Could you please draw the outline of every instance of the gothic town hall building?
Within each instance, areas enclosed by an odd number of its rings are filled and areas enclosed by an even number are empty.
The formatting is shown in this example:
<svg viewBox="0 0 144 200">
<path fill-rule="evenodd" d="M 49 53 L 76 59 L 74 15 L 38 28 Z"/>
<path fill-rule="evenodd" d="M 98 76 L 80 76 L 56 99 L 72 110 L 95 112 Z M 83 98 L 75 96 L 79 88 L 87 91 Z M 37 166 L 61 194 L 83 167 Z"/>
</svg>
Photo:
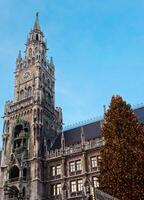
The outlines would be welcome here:
<svg viewBox="0 0 144 200">
<path fill-rule="evenodd" d="M 15 200 L 18 193 L 23 200 L 54 200 L 58 199 L 65 200 L 76 199 L 74 200 L 86 199 L 93 193 L 93 189 L 99 186 L 98 179 L 99 174 L 100 152 L 100 148 L 104 143 L 101 133 L 101 126 L 102 120 L 98 120 L 91 122 L 63 131 L 62 123 L 62 109 L 59 107 L 55 107 L 55 67 L 52 58 L 47 59 L 47 45 L 42 31 L 41 31 L 37 13 L 33 29 L 29 34 L 26 44 L 25 58 L 23 59 L 20 51 L 16 63 L 15 81 L 14 92 L 14 100 L 6 102 L 4 114 L 3 143 L 0 166 L 0 200 Z M 144 106 L 134 110 L 139 120 L 144 122 Z M 10 190 L 15 191 L 15 193 L 11 193 Z"/>
</svg>

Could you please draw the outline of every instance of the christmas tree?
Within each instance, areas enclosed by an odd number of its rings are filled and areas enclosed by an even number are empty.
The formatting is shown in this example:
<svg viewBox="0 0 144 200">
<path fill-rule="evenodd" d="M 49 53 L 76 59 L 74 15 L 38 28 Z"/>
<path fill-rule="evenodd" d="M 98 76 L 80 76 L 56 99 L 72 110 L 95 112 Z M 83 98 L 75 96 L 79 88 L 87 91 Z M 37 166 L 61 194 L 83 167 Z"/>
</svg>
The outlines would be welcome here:
<svg viewBox="0 0 144 200">
<path fill-rule="evenodd" d="M 144 130 L 143 125 L 139 123 L 130 105 L 125 102 L 120 96 L 113 96 L 110 104 L 109 108 L 105 114 L 104 119 L 102 127 L 102 134 L 105 140 L 105 144 L 102 148 L 101 153 L 102 160 L 100 170 L 100 175 L 99 179 L 100 183 L 100 189 L 109 194 L 116 197 L 121 200 L 144 200 Z"/>
</svg>

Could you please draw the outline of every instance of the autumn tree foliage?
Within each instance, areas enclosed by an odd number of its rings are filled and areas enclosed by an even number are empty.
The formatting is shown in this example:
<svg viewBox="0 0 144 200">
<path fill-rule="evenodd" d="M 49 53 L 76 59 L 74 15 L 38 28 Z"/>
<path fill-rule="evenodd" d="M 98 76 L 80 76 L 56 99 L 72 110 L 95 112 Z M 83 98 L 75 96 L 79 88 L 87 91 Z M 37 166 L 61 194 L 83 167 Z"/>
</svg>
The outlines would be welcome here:
<svg viewBox="0 0 144 200">
<path fill-rule="evenodd" d="M 100 170 L 100 189 L 107 193 L 116 197 L 120 200 L 144 200 L 144 130 L 143 125 L 139 123 L 137 118 L 134 113 L 130 105 L 125 102 L 120 96 L 113 96 L 110 104 L 109 108 L 105 114 L 104 119 L 102 127 L 102 134 L 105 140 L 105 144 L 101 150 L 101 154 L 102 160 Z"/>
</svg>

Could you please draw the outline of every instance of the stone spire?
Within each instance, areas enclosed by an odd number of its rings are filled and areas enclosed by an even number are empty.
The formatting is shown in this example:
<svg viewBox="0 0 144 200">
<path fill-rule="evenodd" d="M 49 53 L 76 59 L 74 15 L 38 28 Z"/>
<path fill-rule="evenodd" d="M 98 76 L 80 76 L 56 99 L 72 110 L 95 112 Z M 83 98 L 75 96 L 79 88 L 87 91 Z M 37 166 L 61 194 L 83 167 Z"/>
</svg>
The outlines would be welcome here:
<svg viewBox="0 0 144 200">
<path fill-rule="evenodd" d="M 18 55 L 17 60 L 21 60 L 22 58 L 21 51 L 20 49 Z"/>
<path fill-rule="evenodd" d="M 64 132 L 62 130 L 61 139 L 61 146 L 63 153 L 65 149 L 65 141 Z"/>
<path fill-rule="evenodd" d="M 21 59 L 22 58 L 21 54 L 21 50 L 19 50 L 18 59 Z"/>
<path fill-rule="evenodd" d="M 81 130 L 81 140 L 82 148 L 84 148 L 85 142 L 85 138 L 84 129 L 82 125 Z"/>
<path fill-rule="evenodd" d="M 33 30 L 34 29 L 35 30 L 39 30 L 40 31 L 39 18 L 39 13 L 37 11 L 36 16 L 34 26 Z"/>
<path fill-rule="evenodd" d="M 18 56 L 16 60 L 16 70 L 21 69 L 23 66 L 23 61 L 21 53 L 21 50 L 19 50 Z"/>
</svg>

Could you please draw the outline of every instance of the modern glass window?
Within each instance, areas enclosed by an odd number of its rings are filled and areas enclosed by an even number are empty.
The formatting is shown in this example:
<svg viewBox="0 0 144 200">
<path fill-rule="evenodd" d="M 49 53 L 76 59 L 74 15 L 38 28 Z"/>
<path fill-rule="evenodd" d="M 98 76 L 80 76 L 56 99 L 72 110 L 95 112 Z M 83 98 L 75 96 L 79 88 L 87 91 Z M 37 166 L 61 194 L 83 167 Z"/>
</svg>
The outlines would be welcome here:
<svg viewBox="0 0 144 200">
<path fill-rule="evenodd" d="M 75 162 L 70 162 L 69 166 L 70 168 L 70 172 L 75 172 Z"/>
<path fill-rule="evenodd" d="M 76 161 L 76 170 L 78 171 L 82 170 L 81 160 L 77 160 L 79 161 Z"/>
<path fill-rule="evenodd" d="M 91 167 L 93 168 L 97 167 L 97 157 L 95 156 L 93 157 L 91 157 Z"/>
<path fill-rule="evenodd" d="M 78 191 L 82 191 L 83 189 L 83 183 L 82 179 L 81 179 L 77 181 L 77 187 Z"/>
<path fill-rule="evenodd" d="M 61 165 L 57 165 L 56 168 L 56 175 L 61 175 Z"/>
<path fill-rule="evenodd" d="M 77 191 L 77 188 L 76 181 L 71 181 L 71 185 L 70 183 L 71 187 L 71 193 L 73 193 Z"/>
<path fill-rule="evenodd" d="M 98 177 L 93 177 L 93 184 L 94 188 L 100 187 L 99 186 Z"/>
<path fill-rule="evenodd" d="M 57 184 L 56 187 L 56 194 L 59 195 L 61 194 L 61 184 Z"/>
</svg>

